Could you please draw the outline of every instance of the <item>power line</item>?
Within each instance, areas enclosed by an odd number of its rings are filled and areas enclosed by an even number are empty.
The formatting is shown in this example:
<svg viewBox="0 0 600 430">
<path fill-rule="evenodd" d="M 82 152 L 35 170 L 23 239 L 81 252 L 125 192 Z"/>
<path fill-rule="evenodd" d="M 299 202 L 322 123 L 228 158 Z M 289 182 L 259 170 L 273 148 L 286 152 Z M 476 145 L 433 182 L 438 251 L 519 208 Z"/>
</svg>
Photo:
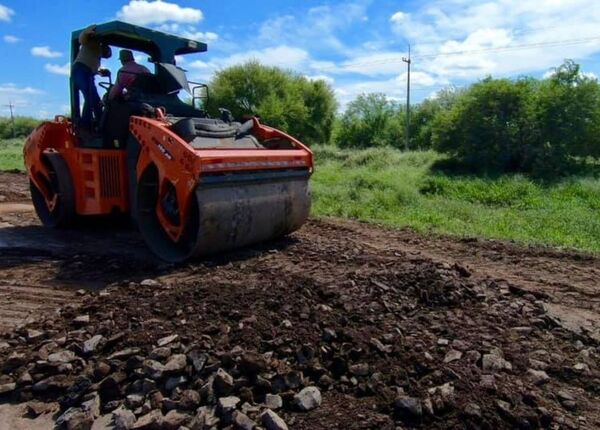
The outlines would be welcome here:
<svg viewBox="0 0 600 430">
<path fill-rule="evenodd" d="M 413 55 L 412 59 L 429 59 L 448 56 L 460 55 L 490 52 L 501 52 L 536 48 L 541 47 L 570 46 L 600 40 L 600 36 L 593 36 L 593 37 L 552 41 L 526 44 L 510 45 L 504 47 L 486 48 L 475 50 L 467 50 L 446 52 L 444 53 Z M 395 56 L 367 62 L 347 63 L 338 66 L 334 66 L 318 68 L 315 70 L 322 71 L 379 64 L 385 64 L 402 62 L 402 58 Z"/>
<path fill-rule="evenodd" d="M 529 43 L 530 44 L 510 45 L 505 47 L 487 48 L 476 50 L 467 50 L 433 54 L 415 56 L 415 58 L 433 58 L 456 55 L 459 55 L 488 52 L 500 52 L 534 48 L 541 47 L 563 46 L 567 46 L 590 42 L 596 40 L 600 40 L 600 36 L 595 36 L 592 37 L 549 42 Z"/>
</svg>

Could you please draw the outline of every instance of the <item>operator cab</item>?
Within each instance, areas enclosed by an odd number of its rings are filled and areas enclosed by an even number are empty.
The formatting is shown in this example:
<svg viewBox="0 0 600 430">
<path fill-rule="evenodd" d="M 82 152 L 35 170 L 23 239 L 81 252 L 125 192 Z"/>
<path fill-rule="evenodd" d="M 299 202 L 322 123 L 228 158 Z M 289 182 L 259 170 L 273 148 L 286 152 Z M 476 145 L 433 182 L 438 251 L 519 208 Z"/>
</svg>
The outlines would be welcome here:
<svg viewBox="0 0 600 430">
<path fill-rule="evenodd" d="M 208 95 L 207 86 L 199 83 L 188 81 L 184 70 L 176 65 L 176 56 L 194 53 L 205 52 L 207 48 L 206 44 L 129 24 L 118 21 L 114 21 L 96 26 L 95 35 L 105 44 L 115 48 L 122 48 L 147 54 L 155 72 L 137 74 L 132 84 L 127 90 L 125 95 L 109 100 L 108 95 L 113 84 L 110 74 L 107 81 L 100 81 L 98 85 L 107 92 L 101 97 L 104 101 L 103 115 L 94 125 L 94 130 L 91 135 L 78 129 L 83 101 L 79 92 L 75 90 L 73 78 L 70 83 L 72 123 L 80 145 L 86 147 L 113 149 L 124 149 L 129 133 L 129 120 L 132 115 L 149 115 L 158 107 L 164 108 L 169 114 L 177 117 L 206 118 L 204 107 Z M 74 62 L 79 50 L 79 35 L 83 30 L 72 32 L 71 53 L 71 62 Z M 185 103 L 177 95 L 182 89 L 192 95 L 192 105 Z"/>
</svg>

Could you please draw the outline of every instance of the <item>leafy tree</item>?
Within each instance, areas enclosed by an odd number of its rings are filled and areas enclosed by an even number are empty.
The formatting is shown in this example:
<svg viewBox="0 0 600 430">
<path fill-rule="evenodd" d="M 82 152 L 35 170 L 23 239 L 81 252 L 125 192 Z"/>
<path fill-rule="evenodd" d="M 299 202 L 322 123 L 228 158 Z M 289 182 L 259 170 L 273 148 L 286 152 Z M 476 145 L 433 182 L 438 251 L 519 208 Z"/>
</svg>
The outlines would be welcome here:
<svg viewBox="0 0 600 430">
<path fill-rule="evenodd" d="M 532 168 L 548 170 L 559 170 L 575 157 L 600 156 L 600 86 L 597 80 L 581 73 L 580 66 L 571 60 L 567 60 L 560 66 L 556 68 L 551 76 L 541 82 L 531 104 L 532 117 L 535 124 L 535 133 L 532 140 L 536 156 L 532 163 Z"/>
<path fill-rule="evenodd" d="M 413 110 L 410 129 L 411 133 L 410 145 L 411 149 L 429 149 L 433 146 L 432 139 L 433 129 L 432 127 L 434 118 L 443 111 L 448 110 L 453 106 L 461 92 L 453 87 L 450 87 L 439 90 L 435 97 L 426 99 L 412 108 Z"/>
<path fill-rule="evenodd" d="M 523 155 L 530 132 L 529 104 L 533 91 L 533 81 L 524 79 L 516 81 L 488 78 L 473 85 L 458 97 L 451 109 L 441 111 L 434 118 L 432 124 L 432 140 L 436 149 L 451 155 L 476 171 L 515 171 L 520 170 L 524 161 Z"/>
<path fill-rule="evenodd" d="M 222 107 L 230 110 L 236 119 L 240 119 L 248 115 L 258 115 L 266 124 L 283 130 L 309 144 L 329 142 L 337 107 L 337 103 L 332 88 L 322 80 L 312 81 L 300 75 L 274 67 L 263 66 L 255 60 L 241 65 L 233 66 L 218 72 L 210 84 L 211 92 L 209 109 L 213 115 L 218 115 L 218 108 Z"/>
<path fill-rule="evenodd" d="M 345 112 L 339 120 L 334 138 L 334 142 L 341 147 L 350 147 L 361 148 L 375 146 L 400 146 L 403 142 L 403 131 L 399 108 L 383 94 L 379 93 L 359 95 L 354 101 L 350 102 Z"/>
</svg>

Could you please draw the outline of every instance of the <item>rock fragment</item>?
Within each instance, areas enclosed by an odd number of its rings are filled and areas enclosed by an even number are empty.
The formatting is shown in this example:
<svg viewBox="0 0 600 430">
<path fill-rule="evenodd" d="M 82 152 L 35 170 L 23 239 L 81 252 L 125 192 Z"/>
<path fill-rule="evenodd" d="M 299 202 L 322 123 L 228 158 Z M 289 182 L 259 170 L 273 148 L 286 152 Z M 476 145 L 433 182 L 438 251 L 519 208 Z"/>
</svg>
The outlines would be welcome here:
<svg viewBox="0 0 600 430">
<path fill-rule="evenodd" d="M 83 353 L 86 354 L 90 354 L 96 351 L 96 350 L 98 346 L 104 339 L 105 338 L 101 335 L 95 335 L 89 339 L 84 342 L 83 347 Z"/>
<path fill-rule="evenodd" d="M 110 360 L 124 360 L 130 357 L 131 356 L 136 355 L 140 353 L 140 349 L 138 348 L 132 347 L 134 348 L 127 348 L 116 352 L 110 355 L 107 359 Z"/>
<path fill-rule="evenodd" d="M 48 356 L 48 362 L 53 363 L 68 363 L 75 360 L 76 359 L 76 355 L 71 351 L 67 350 L 57 352 L 53 353 Z"/>
<path fill-rule="evenodd" d="M 123 407 L 120 407 L 113 412 L 113 422 L 116 430 L 128 430 L 132 428 L 136 421 L 135 415 L 129 410 Z"/>
<path fill-rule="evenodd" d="M 463 354 L 459 351 L 458 350 L 450 349 L 445 356 L 443 361 L 444 363 L 448 363 L 459 360 L 461 359 Z"/>
<path fill-rule="evenodd" d="M 484 354 L 482 358 L 482 366 L 483 370 L 488 371 L 493 371 L 512 370 L 512 364 L 499 355 L 495 353 L 491 353 L 489 354 Z"/>
<path fill-rule="evenodd" d="M 269 409 L 267 409 L 261 416 L 262 423 L 267 430 L 288 430 L 288 427 L 283 419 L 279 417 L 276 413 Z"/>
<path fill-rule="evenodd" d="M 322 402 L 321 394 L 318 388 L 314 386 L 310 386 L 303 389 L 298 393 L 294 397 L 294 404 L 302 411 L 309 411 L 314 409 L 320 406 Z"/>
<path fill-rule="evenodd" d="M 165 371 L 165 366 L 161 363 L 157 361 L 148 359 L 144 361 L 143 368 L 147 376 L 153 379 L 157 380 L 162 378 Z"/>
<path fill-rule="evenodd" d="M 186 410 L 195 410 L 199 406 L 201 402 L 201 398 L 199 393 L 194 390 L 189 389 L 184 391 L 180 396 L 179 400 L 180 408 Z"/>
<path fill-rule="evenodd" d="M 233 418 L 233 414 L 241 400 L 237 396 L 221 397 L 217 403 L 217 414 L 220 418 L 224 425 L 228 425 L 232 422 Z"/>
<path fill-rule="evenodd" d="M 84 315 L 80 315 L 73 319 L 73 325 L 81 327 L 87 325 L 90 321 L 90 316 L 86 314 Z"/>
<path fill-rule="evenodd" d="M 464 411 L 465 415 L 473 419 L 480 419 L 482 416 L 481 409 L 479 405 L 471 402 L 466 405 L 465 404 Z"/>
<path fill-rule="evenodd" d="M 357 376 L 367 376 L 369 373 L 369 364 L 359 363 L 358 364 L 354 364 L 350 366 L 349 365 L 349 370 L 352 375 Z"/>
<path fill-rule="evenodd" d="M 550 377 L 548 375 L 545 371 L 541 370 L 527 369 L 527 373 L 530 378 L 535 385 L 542 385 L 550 381 Z"/>
<path fill-rule="evenodd" d="M 189 415 L 184 413 L 177 410 L 171 410 L 164 416 L 161 422 L 162 428 L 166 430 L 175 430 L 179 429 L 183 426 L 187 425 L 193 418 Z"/>
<path fill-rule="evenodd" d="M 45 332 L 39 330 L 29 329 L 28 328 L 26 335 L 28 342 L 35 342 L 45 337 Z"/>
<path fill-rule="evenodd" d="M 394 402 L 394 410 L 399 419 L 406 422 L 415 422 L 420 420 L 423 414 L 423 409 L 422 404 L 420 399 L 412 397 L 404 396 L 399 396 Z"/>
<path fill-rule="evenodd" d="M 35 418 L 46 413 L 53 412 L 59 408 L 59 405 L 56 403 L 48 403 L 37 401 L 31 401 L 26 404 L 27 415 L 32 418 Z"/>
<path fill-rule="evenodd" d="M 171 355 L 171 348 L 167 346 L 163 347 L 158 347 L 152 350 L 148 357 L 148 358 L 159 361 L 164 361 L 168 359 Z"/>
<path fill-rule="evenodd" d="M 161 284 L 157 281 L 153 279 L 146 279 L 141 282 L 140 283 L 141 286 L 151 287 L 158 286 Z"/>
<path fill-rule="evenodd" d="M 268 408 L 272 410 L 276 410 L 282 407 L 283 405 L 283 401 L 281 397 L 281 396 L 275 394 L 271 394 L 267 393 L 265 397 L 265 406 Z"/>
<path fill-rule="evenodd" d="M 161 338 L 157 341 L 157 345 L 160 347 L 162 347 L 174 342 L 178 340 L 180 335 L 174 334 L 172 335 L 171 335 Z"/>
<path fill-rule="evenodd" d="M 162 425 L 163 416 L 160 410 L 153 410 L 147 414 L 142 416 L 137 419 L 135 424 L 130 428 L 136 430 L 151 430 L 156 428 L 160 428 Z"/>
<path fill-rule="evenodd" d="M 257 353 L 248 353 L 243 354 L 239 364 L 239 370 L 244 374 L 249 376 L 253 376 L 258 374 L 267 370 L 267 363 L 263 356 Z"/>
<path fill-rule="evenodd" d="M 10 382 L 8 383 L 0 384 L 0 395 L 8 394 L 16 389 L 16 383 L 12 382 Z"/>
<path fill-rule="evenodd" d="M 68 409 L 61 415 L 57 418 L 56 423 L 57 428 L 64 428 L 68 430 L 90 430 L 93 424 L 94 420 L 91 414 L 88 413 L 79 408 L 72 407 Z"/>
<path fill-rule="evenodd" d="M 232 390 L 234 386 L 234 381 L 233 377 L 220 367 L 216 372 L 213 382 L 213 388 L 215 392 L 218 396 L 223 396 L 229 394 Z"/>
<path fill-rule="evenodd" d="M 164 372 L 171 374 L 177 374 L 181 373 L 185 370 L 187 363 L 187 358 L 185 354 L 175 354 L 171 356 L 167 363 L 164 367 Z"/>
<path fill-rule="evenodd" d="M 243 413 L 239 411 L 235 411 L 233 414 L 233 424 L 235 429 L 242 430 L 253 430 L 257 424 L 253 420 Z"/>
</svg>

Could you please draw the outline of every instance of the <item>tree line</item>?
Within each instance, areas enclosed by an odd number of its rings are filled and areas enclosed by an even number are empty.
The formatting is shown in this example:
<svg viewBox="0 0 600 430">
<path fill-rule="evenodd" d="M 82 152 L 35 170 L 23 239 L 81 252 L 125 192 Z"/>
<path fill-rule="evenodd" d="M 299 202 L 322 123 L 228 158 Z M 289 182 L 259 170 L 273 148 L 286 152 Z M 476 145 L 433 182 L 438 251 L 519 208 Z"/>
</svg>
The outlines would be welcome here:
<svg viewBox="0 0 600 430">
<path fill-rule="evenodd" d="M 450 87 L 412 107 L 409 149 L 433 149 L 447 154 L 464 168 L 473 172 L 524 172 L 539 175 L 553 175 L 567 173 L 586 160 L 600 158 L 600 86 L 596 78 L 582 73 L 580 66 L 568 59 L 545 78 L 496 79 L 488 77 L 465 88 L 458 89 Z M 381 94 L 362 94 L 352 101 L 340 115 L 336 114 L 337 103 L 331 86 L 323 81 L 312 81 L 295 73 L 251 62 L 218 72 L 211 85 L 213 110 L 218 106 L 230 107 L 236 116 L 258 114 L 266 123 L 283 129 L 310 144 L 331 143 L 344 148 L 363 148 L 381 146 L 405 148 L 405 106 Z"/>
<path fill-rule="evenodd" d="M 465 88 L 447 88 L 411 107 L 411 117 L 409 150 L 433 149 L 446 154 L 462 168 L 475 173 L 500 172 L 523 172 L 547 176 L 567 173 L 590 160 L 597 164 L 600 157 L 600 85 L 595 77 L 582 73 L 580 66 L 571 60 L 567 60 L 545 78 L 496 79 L 488 77 Z M 221 106 L 229 109 L 238 120 L 251 115 L 259 115 L 264 123 L 283 130 L 309 144 L 333 144 L 343 148 L 362 148 L 384 146 L 405 148 L 405 106 L 379 93 L 362 94 L 348 104 L 344 112 L 338 115 L 338 103 L 331 85 L 322 80 L 312 80 L 292 71 L 266 66 L 252 61 L 224 69 L 216 73 L 209 86 L 210 94 L 207 108 L 213 116 L 219 116 Z M 18 138 L 28 135 L 39 122 L 30 118 L 16 117 L 14 133 Z M 0 119 L 0 140 L 13 137 L 13 128 L 10 119 Z"/>
<path fill-rule="evenodd" d="M 37 126 L 40 122 L 40 120 L 28 117 L 16 116 L 13 121 L 9 118 L 0 118 L 0 139 L 6 140 L 14 137 L 21 138 L 28 136 Z"/>
</svg>

